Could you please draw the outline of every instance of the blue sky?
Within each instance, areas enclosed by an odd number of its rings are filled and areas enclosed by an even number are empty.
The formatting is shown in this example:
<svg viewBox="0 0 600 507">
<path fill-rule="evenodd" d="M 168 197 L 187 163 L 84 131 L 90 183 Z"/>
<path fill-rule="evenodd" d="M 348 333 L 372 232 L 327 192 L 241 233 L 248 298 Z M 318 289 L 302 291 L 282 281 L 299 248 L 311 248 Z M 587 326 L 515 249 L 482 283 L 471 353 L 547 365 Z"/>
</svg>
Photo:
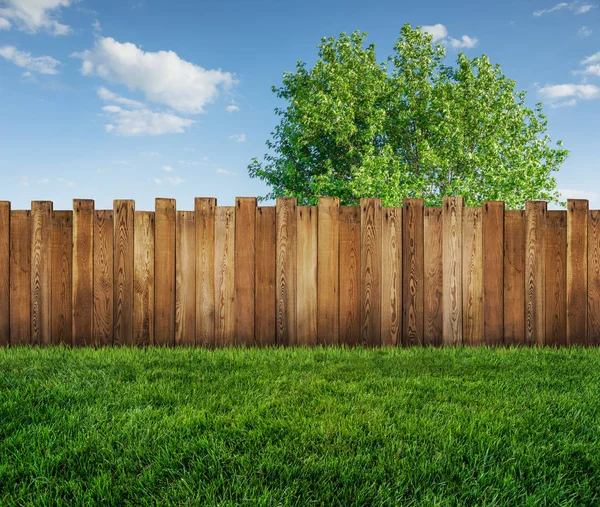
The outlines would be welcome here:
<svg viewBox="0 0 600 507">
<path fill-rule="evenodd" d="M 233 205 L 235 197 L 266 194 L 264 183 L 248 178 L 247 166 L 253 156 L 264 156 L 266 140 L 278 121 L 273 108 L 282 105 L 271 91 L 271 85 L 280 86 L 283 71 L 294 71 L 298 59 L 314 65 L 320 38 L 358 29 L 368 33 L 367 42 L 375 42 L 380 62 L 390 54 L 403 24 L 426 26 L 447 48 L 447 63 L 454 62 L 459 50 L 471 57 L 484 53 L 526 92 L 530 106 L 541 100 L 549 120 L 549 133 L 554 141 L 561 139 L 572 153 L 556 177 L 564 197 L 588 198 L 592 208 L 600 208 L 600 6 L 594 1 L 519 0 L 449 2 L 445 0 L 400 1 L 312 0 L 170 0 L 0 0 L 0 200 L 12 200 L 13 209 L 29 209 L 31 199 L 53 200 L 55 209 L 71 209 L 73 198 L 95 198 L 97 208 L 112 208 L 113 199 L 136 199 L 136 209 L 153 209 L 155 197 L 176 197 L 178 209 L 193 209 L 194 196 L 214 196 L 221 205 Z"/>
</svg>

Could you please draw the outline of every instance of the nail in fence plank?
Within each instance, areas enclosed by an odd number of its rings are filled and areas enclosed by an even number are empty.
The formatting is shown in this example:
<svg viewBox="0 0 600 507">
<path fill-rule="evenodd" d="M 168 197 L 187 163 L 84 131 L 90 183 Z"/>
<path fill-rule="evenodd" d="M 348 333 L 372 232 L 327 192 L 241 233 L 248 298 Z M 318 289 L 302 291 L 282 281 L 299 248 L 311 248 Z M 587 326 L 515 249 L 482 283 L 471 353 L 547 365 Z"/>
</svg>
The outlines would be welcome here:
<svg viewBox="0 0 600 507">
<path fill-rule="evenodd" d="M 505 346 L 516 345 L 523 345 L 525 341 L 525 210 L 505 210 L 504 248 L 504 280 L 503 284 L 504 304 L 504 342 Z"/>
<path fill-rule="evenodd" d="M 361 318 L 361 343 L 367 347 L 381 346 L 381 272 L 382 250 L 382 209 L 381 198 L 364 198 L 360 200 L 361 210 L 361 293 L 362 297 Z"/>
<path fill-rule="evenodd" d="M 297 198 L 277 198 L 276 203 L 276 289 L 277 321 L 276 329 L 277 345 L 294 345 L 296 341 L 296 283 L 297 249 L 296 241 L 297 235 L 296 213 L 297 203 Z"/>
<path fill-rule="evenodd" d="M 207 347 L 214 347 L 215 343 L 215 221 L 216 198 L 195 198 L 196 242 L 196 345 Z"/>
<path fill-rule="evenodd" d="M 112 345 L 113 341 L 113 322 L 114 318 L 113 291 L 114 284 L 113 279 L 114 274 L 113 257 L 114 232 L 113 223 L 113 210 L 97 210 L 95 214 L 94 222 L 93 259 L 94 263 L 93 276 L 94 292 L 93 296 L 94 304 L 93 310 L 94 314 L 93 325 L 93 342 L 95 346 Z"/>
<path fill-rule="evenodd" d="M 155 344 L 155 265 L 155 216 L 155 212 L 141 211 L 134 211 L 134 291 L 133 316 L 133 332 L 134 336 L 133 343 L 138 346 L 147 346 Z"/>
<path fill-rule="evenodd" d="M 51 340 L 52 344 L 62 344 L 73 345 L 73 302 L 72 279 L 73 253 L 73 211 L 54 211 L 52 219 L 52 265 L 51 269 L 52 275 L 52 299 L 51 303 L 52 313 L 52 336 Z"/>
<path fill-rule="evenodd" d="M 525 291 L 525 344 L 543 346 L 545 337 L 545 239 L 547 202 L 543 201 L 527 201 L 525 210 L 526 224 Z"/>
<path fill-rule="evenodd" d="M 339 344 L 339 197 L 320 197 L 318 215 L 318 241 L 316 246 L 318 250 L 318 292 L 317 296 L 318 330 L 318 343 L 325 345 Z"/>
<path fill-rule="evenodd" d="M 196 305 L 195 262 L 195 213 L 191 211 L 177 211 L 176 254 L 176 311 L 175 328 L 176 336 L 175 341 L 176 345 L 189 346 L 195 346 Z"/>
<path fill-rule="evenodd" d="M 254 335 L 255 297 L 255 231 L 257 200 L 252 197 L 236 197 L 235 218 L 235 298 L 236 303 L 235 320 L 235 337 L 236 343 L 242 346 L 253 346 L 255 339 Z"/>
<path fill-rule="evenodd" d="M 10 225 L 10 345 L 26 345 L 30 343 L 31 333 L 31 240 L 31 212 L 27 210 L 15 210 L 11 212 Z"/>
<path fill-rule="evenodd" d="M 32 225 L 31 258 L 31 345 L 47 345 L 51 343 L 51 267 L 52 205 L 51 201 L 32 201 L 31 208 Z"/>
<path fill-rule="evenodd" d="M 464 202 L 463 197 L 443 197 L 443 204 L 443 302 L 444 312 L 443 341 L 444 345 L 459 345 L 463 343 L 462 294 L 462 229 Z"/>
<path fill-rule="evenodd" d="M 135 206 L 133 200 L 114 200 L 114 273 L 113 277 L 114 289 L 114 320 L 113 345 L 132 345 L 133 341 L 134 261 L 134 218 Z"/>
<path fill-rule="evenodd" d="M 4 201 L 0 201 L 0 346 L 5 346 L 9 344 L 10 338 L 10 252 L 9 248 L 10 238 L 10 226 L 11 206 L 10 202 Z"/>
<path fill-rule="evenodd" d="M 600 345 L 600 210 L 590 210 L 588 222 L 588 244 L 587 246 L 588 258 L 588 344 L 597 346 Z"/>
<path fill-rule="evenodd" d="M 339 317 L 339 342 L 348 346 L 354 346 L 360 344 L 361 328 L 361 239 L 360 219 L 361 217 L 360 206 L 340 206 L 339 268 L 340 284 Z"/>
<path fill-rule="evenodd" d="M 420 199 L 403 199 L 402 249 L 403 291 L 402 302 L 403 312 L 402 323 L 403 327 L 402 346 L 421 346 L 424 342 L 424 302 L 425 290 L 424 267 L 424 201 Z"/>
<path fill-rule="evenodd" d="M 88 345 L 92 343 L 93 336 L 94 302 L 93 298 L 94 284 L 93 276 L 94 270 L 93 254 L 94 226 L 94 200 L 78 200 L 74 199 L 73 204 L 73 287 L 72 295 L 73 301 L 72 335 L 73 339 L 73 345 Z"/>
<path fill-rule="evenodd" d="M 504 225 L 505 203 L 501 201 L 484 201 L 482 207 L 483 272 L 483 311 L 484 315 L 483 328 L 483 343 L 492 346 L 502 344 L 504 335 L 503 283 L 504 277 L 504 260 L 503 256 L 504 248 Z"/>
<path fill-rule="evenodd" d="M 258 207 L 256 215 L 256 252 L 255 275 L 256 279 L 255 292 L 255 341 L 258 346 L 276 345 L 276 297 L 275 290 L 276 268 L 276 209 L 272 206 L 267 207 Z"/>
<path fill-rule="evenodd" d="M 235 227 L 235 206 L 222 206 L 215 209 L 215 290 L 216 310 L 215 325 L 216 347 L 235 346 L 235 282 L 234 259 Z"/>
<path fill-rule="evenodd" d="M 318 206 L 297 206 L 297 246 L 298 252 L 297 263 L 297 341 L 298 345 L 313 346 L 317 345 L 317 304 L 318 300 L 317 281 L 317 244 Z"/>
<path fill-rule="evenodd" d="M 566 345 L 566 214 L 566 210 L 547 211 L 546 234 L 546 257 L 545 302 L 546 306 L 545 345 L 562 346 Z"/>
<path fill-rule="evenodd" d="M 402 254 L 402 208 L 396 208 L 384 207 L 382 213 L 382 260 L 381 283 L 381 344 L 389 346 L 401 345 L 402 317 Z"/>
<path fill-rule="evenodd" d="M 483 289 L 483 253 L 482 230 L 482 207 L 465 207 L 464 211 L 463 226 L 463 257 L 462 261 L 463 285 L 463 338 L 465 345 L 481 345 L 483 341 L 484 323 Z"/>
<path fill-rule="evenodd" d="M 175 260 L 176 234 L 176 206 L 175 199 L 168 199 L 156 198 L 155 203 L 155 338 L 155 345 L 175 346 L 175 290 L 176 264 Z"/>
<path fill-rule="evenodd" d="M 589 212 L 587 200 L 567 199 L 567 206 L 567 342 L 570 346 L 574 344 L 587 345 L 587 313 L 588 279 L 587 248 L 588 216 Z"/>
<path fill-rule="evenodd" d="M 443 289 L 443 216 L 441 207 L 425 207 L 424 212 L 424 280 L 424 305 L 423 309 L 424 331 L 423 344 L 438 346 L 442 344 L 443 328 L 443 303 L 442 299 Z"/>
</svg>

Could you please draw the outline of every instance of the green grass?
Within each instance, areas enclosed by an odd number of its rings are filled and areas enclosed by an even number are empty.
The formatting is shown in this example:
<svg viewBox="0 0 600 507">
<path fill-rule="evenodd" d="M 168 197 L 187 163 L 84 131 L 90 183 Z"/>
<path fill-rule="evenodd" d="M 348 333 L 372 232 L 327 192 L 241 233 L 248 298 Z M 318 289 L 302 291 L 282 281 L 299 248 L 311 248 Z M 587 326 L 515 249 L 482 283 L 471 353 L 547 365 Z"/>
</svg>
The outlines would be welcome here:
<svg viewBox="0 0 600 507">
<path fill-rule="evenodd" d="M 600 505 L 600 349 L 319 349 L 219 350 L 18 348 L 0 351 L 0 505 L 14 505 L 444 505 Z"/>
</svg>

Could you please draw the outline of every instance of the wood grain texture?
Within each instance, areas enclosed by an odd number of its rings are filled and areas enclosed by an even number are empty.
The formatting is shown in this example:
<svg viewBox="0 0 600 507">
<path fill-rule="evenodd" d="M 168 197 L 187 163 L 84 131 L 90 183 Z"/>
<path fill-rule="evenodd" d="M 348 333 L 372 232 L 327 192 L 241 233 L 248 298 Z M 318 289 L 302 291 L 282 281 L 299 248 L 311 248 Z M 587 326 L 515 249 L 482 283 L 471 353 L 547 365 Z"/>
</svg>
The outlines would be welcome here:
<svg viewBox="0 0 600 507">
<path fill-rule="evenodd" d="M 31 345 L 49 345 L 51 341 L 51 269 L 52 251 L 51 247 L 52 225 L 52 203 L 48 201 L 33 201 L 31 205 L 32 234 L 31 249 Z"/>
<path fill-rule="evenodd" d="M 175 342 L 175 317 L 176 253 L 176 204 L 174 199 L 156 198 L 155 203 L 155 336 L 155 345 L 174 346 Z"/>
<path fill-rule="evenodd" d="M 195 198 L 196 230 L 196 345 L 213 348 L 215 344 L 215 221 L 216 198 Z"/>
<path fill-rule="evenodd" d="M 257 345 L 262 346 L 276 345 L 276 220 L 276 209 L 272 206 L 268 207 L 258 207 L 256 215 L 256 250 L 255 277 L 256 281 L 255 288 L 255 340 Z"/>
<path fill-rule="evenodd" d="M 318 239 L 317 243 L 318 281 L 317 307 L 318 319 L 318 343 L 325 345 L 339 344 L 339 197 L 319 197 L 318 224 Z"/>
<path fill-rule="evenodd" d="M 588 273 L 588 291 L 587 295 L 588 303 L 588 344 L 596 346 L 600 345 L 600 210 L 590 210 L 588 220 L 588 240 L 587 251 Z"/>
<path fill-rule="evenodd" d="M 7 346 L 10 341 L 10 246 L 10 226 L 11 206 L 10 202 L 4 201 L 0 201 L 0 346 Z"/>
<path fill-rule="evenodd" d="M 114 316 L 113 293 L 114 285 L 113 281 L 114 271 L 113 259 L 114 251 L 113 247 L 114 243 L 113 210 L 96 210 L 94 221 L 94 245 L 93 256 L 94 266 L 93 273 L 94 292 L 93 296 L 94 300 L 93 341 L 94 346 L 100 346 L 113 345 L 113 324 Z"/>
<path fill-rule="evenodd" d="M 114 200 L 114 236 L 113 245 L 114 249 L 113 258 L 113 282 L 114 286 L 113 303 L 114 310 L 113 325 L 113 345 L 133 345 L 133 319 L 134 287 L 134 200 Z"/>
<path fill-rule="evenodd" d="M 567 344 L 571 345 L 575 344 L 582 345 L 587 345 L 587 321 L 588 271 L 587 254 L 588 246 L 587 241 L 589 206 L 587 200 L 567 199 L 567 264 L 566 268 L 567 274 Z"/>
<path fill-rule="evenodd" d="M 566 346 L 566 216 L 567 212 L 563 210 L 547 211 L 546 226 L 546 254 L 545 303 L 546 307 L 545 314 L 546 321 L 545 326 L 545 344 L 553 346 Z"/>
<path fill-rule="evenodd" d="M 525 212 L 521 210 L 505 210 L 504 244 L 504 279 L 503 283 L 504 315 L 504 342 L 505 346 L 518 345 L 523 345 L 525 341 Z"/>
<path fill-rule="evenodd" d="M 462 310 L 463 318 L 463 341 L 465 345 L 479 345 L 483 344 L 484 320 L 484 312 L 483 297 L 484 293 L 483 280 L 483 253 L 482 220 L 483 211 L 481 207 L 465 207 L 463 221 L 463 245 L 462 274 L 463 306 Z"/>
<path fill-rule="evenodd" d="M 10 346 L 30 344 L 31 335 L 31 233 L 31 212 L 27 210 L 15 210 L 11 212 L 10 227 Z"/>
<path fill-rule="evenodd" d="M 52 312 L 51 333 L 51 343 L 55 345 L 63 344 L 68 345 L 73 345 L 72 323 L 73 311 L 72 276 L 73 254 L 73 211 L 54 211 L 52 218 L 52 263 L 51 270 L 52 274 L 51 303 Z"/>
<path fill-rule="evenodd" d="M 403 290 L 402 303 L 403 312 L 402 323 L 403 328 L 402 341 L 402 346 L 421 346 L 424 342 L 424 300 L 425 290 L 424 267 L 424 201 L 420 199 L 403 199 L 402 246 L 402 286 Z"/>
<path fill-rule="evenodd" d="M 401 345 L 402 319 L 402 221 L 402 208 L 393 208 L 385 207 L 382 211 L 382 257 L 381 280 L 381 345 L 388 346 L 394 346 Z"/>
<path fill-rule="evenodd" d="M 215 321 L 215 343 L 217 347 L 231 346 L 235 345 L 235 282 L 234 259 L 235 225 L 235 206 L 222 206 L 215 209 L 215 264 L 214 269 L 216 312 Z"/>
<path fill-rule="evenodd" d="M 339 311 L 339 342 L 351 347 L 360 344 L 361 328 L 361 218 L 360 206 L 340 206 L 339 268 L 340 286 Z"/>
<path fill-rule="evenodd" d="M 297 258 L 297 344 L 305 346 L 317 346 L 317 304 L 318 300 L 317 279 L 317 242 L 318 208 L 314 206 L 297 206 L 297 247 L 298 251 Z"/>
<path fill-rule="evenodd" d="M 543 345 L 545 340 L 545 239 L 547 203 L 543 201 L 527 201 L 525 210 L 526 228 L 525 289 L 525 345 Z"/>
<path fill-rule="evenodd" d="M 443 303 L 442 299 L 443 281 L 443 215 L 441 207 L 426 207 L 424 211 L 424 276 L 423 280 L 424 297 L 423 314 L 424 328 L 423 345 L 439 346 L 442 344 L 443 328 Z"/>
<path fill-rule="evenodd" d="M 196 230 L 195 213 L 191 211 L 177 211 L 176 254 L 176 297 L 175 330 L 176 336 L 175 341 L 176 345 L 185 346 L 195 346 L 196 328 L 196 290 L 195 277 L 196 273 L 195 258 L 195 234 Z"/>
<path fill-rule="evenodd" d="M 361 312 L 361 342 L 365 347 L 381 346 L 381 273 L 382 251 L 382 209 L 381 198 L 364 198 L 360 200 L 361 212 L 361 297 L 362 301 Z"/>
<path fill-rule="evenodd" d="M 78 346 L 91 344 L 93 340 L 94 298 L 94 264 L 93 260 L 94 246 L 94 200 L 80 200 L 74 199 L 73 205 L 73 289 L 72 293 L 73 301 L 72 336 L 74 345 Z"/>
<path fill-rule="evenodd" d="M 443 345 L 459 345 L 463 343 L 462 294 L 462 251 L 463 243 L 462 238 L 464 201 L 463 197 L 443 197 L 443 306 L 444 310 L 443 325 Z"/>
<path fill-rule="evenodd" d="M 257 201 L 252 197 L 236 197 L 235 216 L 235 297 L 236 302 L 235 321 L 235 330 L 236 344 L 243 346 L 253 346 L 255 339 L 254 335 L 255 325 L 254 321 L 255 313 L 255 258 L 256 236 L 255 230 Z"/>
<path fill-rule="evenodd" d="M 297 234 L 296 214 L 297 198 L 277 198 L 276 203 L 276 307 L 277 311 L 276 332 L 277 345 L 294 345 L 296 341 L 296 288 L 297 246 L 296 242 Z"/>
<path fill-rule="evenodd" d="M 138 346 L 149 346 L 155 344 L 155 235 L 155 213 L 146 211 L 134 211 L 134 244 L 133 321 L 133 343 Z"/>
<path fill-rule="evenodd" d="M 503 287 L 504 273 L 504 260 L 503 256 L 504 248 L 504 227 L 505 205 L 503 201 L 484 201 L 482 205 L 483 214 L 482 219 L 483 263 L 483 300 L 484 310 L 483 341 L 486 345 L 495 346 L 503 343 L 504 331 Z"/>
</svg>

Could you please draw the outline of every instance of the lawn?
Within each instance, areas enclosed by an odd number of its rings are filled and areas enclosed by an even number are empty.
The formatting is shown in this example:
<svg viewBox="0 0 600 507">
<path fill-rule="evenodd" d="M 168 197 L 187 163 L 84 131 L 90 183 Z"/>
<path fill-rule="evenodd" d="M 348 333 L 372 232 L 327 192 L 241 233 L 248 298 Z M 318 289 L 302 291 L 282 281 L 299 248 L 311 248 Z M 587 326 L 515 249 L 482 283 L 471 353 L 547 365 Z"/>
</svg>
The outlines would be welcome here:
<svg viewBox="0 0 600 507">
<path fill-rule="evenodd" d="M 214 351 L 199 349 L 41 349 L 0 349 L 0 504 L 5 505 L 395 505 L 594 505 L 600 504 L 600 349 L 320 349 L 226 349 Z"/>
</svg>

